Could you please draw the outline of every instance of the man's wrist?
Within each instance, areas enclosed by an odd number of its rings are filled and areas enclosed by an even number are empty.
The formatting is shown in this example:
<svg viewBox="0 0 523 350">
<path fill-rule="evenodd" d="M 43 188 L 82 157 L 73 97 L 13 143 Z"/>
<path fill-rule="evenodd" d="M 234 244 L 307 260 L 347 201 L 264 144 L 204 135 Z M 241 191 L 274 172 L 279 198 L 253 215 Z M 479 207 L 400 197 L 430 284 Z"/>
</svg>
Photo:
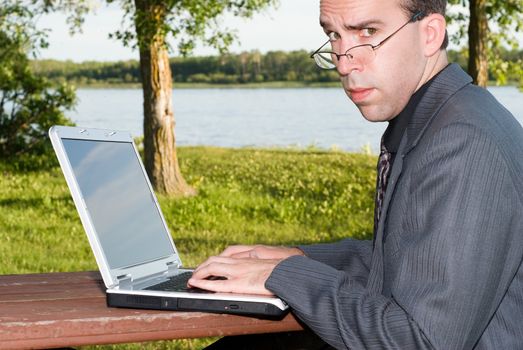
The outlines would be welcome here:
<svg viewBox="0 0 523 350">
<path fill-rule="evenodd" d="M 291 252 L 291 256 L 297 255 L 304 256 L 305 256 L 305 254 L 303 250 L 302 250 L 298 247 L 292 247 L 290 248 L 292 253 Z"/>
</svg>

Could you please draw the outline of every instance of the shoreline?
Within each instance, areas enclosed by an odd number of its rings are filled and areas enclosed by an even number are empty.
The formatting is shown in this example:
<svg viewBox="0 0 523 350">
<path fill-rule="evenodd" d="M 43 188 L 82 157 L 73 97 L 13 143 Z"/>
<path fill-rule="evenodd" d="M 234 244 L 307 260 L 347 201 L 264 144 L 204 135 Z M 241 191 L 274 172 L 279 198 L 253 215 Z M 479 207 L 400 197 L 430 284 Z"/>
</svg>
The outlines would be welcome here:
<svg viewBox="0 0 523 350">
<path fill-rule="evenodd" d="M 290 82 L 274 81 L 276 82 L 254 83 L 215 84 L 203 83 L 181 83 L 173 82 L 173 89 L 283 89 L 306 88 L 341 88 L 340 82 L 313 82 L 309 83 L 301 82 Z M 142 87 L 141 83 L 106 83 L 84 84 L 76 84 L 73 82 L 68 82 L 68 84 L 80 89 L 141 89 Z"/>
<path fill-rule="evenodd" d="M 273 82 L 251 83 L 218 84 L 200 83 L 181 83 L 173 82 L 173 89 L 296 89 L 319 88 L 341 88 L 340 82 L 300 82 L 298 81 L 294 82 L 277 81 Z M 84 84 L 76 84 L 72 81 L 67 83 L 77 89 L 142 89 L 141 83 L 106 83 Z M 494 81 L 490 81 L 486 88 L 497 87 L 513 87 L 523 92 L 523 89 L 519 88 L 517 82 L 510 82 L 504 85 L 497 85 Z"/>
</svg>

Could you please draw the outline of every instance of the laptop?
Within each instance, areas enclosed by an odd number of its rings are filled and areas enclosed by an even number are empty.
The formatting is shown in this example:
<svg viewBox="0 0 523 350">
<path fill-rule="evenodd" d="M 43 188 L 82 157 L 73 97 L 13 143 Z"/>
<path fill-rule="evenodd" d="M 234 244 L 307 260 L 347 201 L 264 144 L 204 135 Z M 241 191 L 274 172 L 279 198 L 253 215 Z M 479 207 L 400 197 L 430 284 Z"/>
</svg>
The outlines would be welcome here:
<svg viewBox="0 0 523 350">
<path fill-rule="evenodd" d="M 129 132 L 61 126 L 52 126 L 48 132 L 94 255 L 106 288 L 107 304 L 113 307 L 195 311 L 242 314 L 272 318 L 282 318 L 289 310 L 285 302 L 276 297 L 227 293 L 215 293 L 198 289 L 186 288 L 187 281 L 192 273 L 191 269 L 184 268 L 132 138 Z"/>
</svg>

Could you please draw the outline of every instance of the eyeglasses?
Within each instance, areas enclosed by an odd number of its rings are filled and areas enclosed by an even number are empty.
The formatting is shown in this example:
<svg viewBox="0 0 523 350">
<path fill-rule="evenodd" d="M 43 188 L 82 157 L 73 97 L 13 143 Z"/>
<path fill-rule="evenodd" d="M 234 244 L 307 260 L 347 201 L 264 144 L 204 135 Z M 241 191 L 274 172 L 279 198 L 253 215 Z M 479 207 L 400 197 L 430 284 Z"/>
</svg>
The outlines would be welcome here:
<svg viewBox="0 0 523 350">
<path fill-rule="evenodd" d="M 360 63 L 368 63 L 374 60 L 376 55 L 375 50 L 376 50 L 408 24 L 416 22 L 424 17 L 424 13 L 420 11 L 415 14 L 404 24 L 376 45 L 368 44 L 361 44 L 348 49 L 344 54 L 338 54 L 323 48 L 332 41 L 330 39 L 317 50 L 311 54 L 310 58 L 313 58 L 318 66 L 323 69 L 334 69 L 341 57 L 346 56 L 348 60 L 352 62 L 356 61 Z"/>
</svg>

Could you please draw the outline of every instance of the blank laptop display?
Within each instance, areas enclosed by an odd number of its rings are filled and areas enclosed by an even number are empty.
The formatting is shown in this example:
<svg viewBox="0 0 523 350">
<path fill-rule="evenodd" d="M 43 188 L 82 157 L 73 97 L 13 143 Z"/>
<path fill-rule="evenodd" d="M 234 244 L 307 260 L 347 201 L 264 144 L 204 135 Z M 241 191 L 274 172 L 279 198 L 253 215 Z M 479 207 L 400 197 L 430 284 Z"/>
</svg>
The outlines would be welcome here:
<svg viewBox="0 0 523 350">
<path fill-rule="evenodd" d="M 288 307 L 280 298 L 229 293 L 215 293 L 185 287 L 192 270 L 184 268 L 131 136 L 128 132 L 74 127 L 54 126 L 49 131 L 50 137 L 106 287 L 108 306 L 176 310 L 186 310 L 246 314 L 265 317 L 281 317 L 288 311 Z"/>
</svg>

